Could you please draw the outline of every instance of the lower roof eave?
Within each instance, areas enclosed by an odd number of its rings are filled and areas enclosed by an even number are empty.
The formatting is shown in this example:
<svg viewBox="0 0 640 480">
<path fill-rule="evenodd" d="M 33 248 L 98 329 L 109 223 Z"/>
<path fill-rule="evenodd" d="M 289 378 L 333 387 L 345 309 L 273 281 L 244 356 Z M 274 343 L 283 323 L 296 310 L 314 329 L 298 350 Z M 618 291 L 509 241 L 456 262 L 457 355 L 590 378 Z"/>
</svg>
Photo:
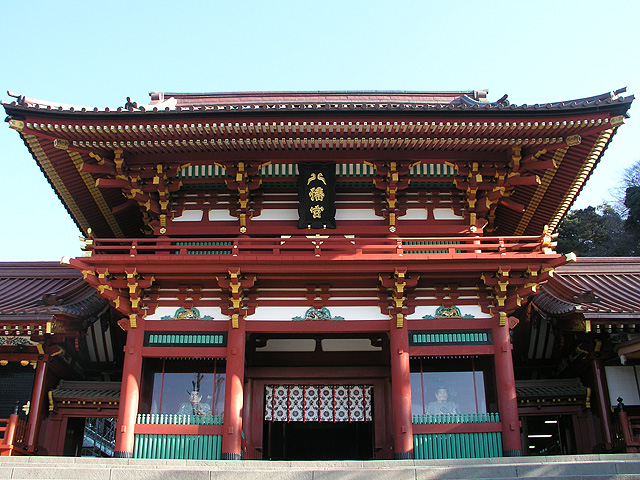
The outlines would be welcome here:
<svg viewBox="0 0 640 480">
<path fill-rule="evenodd" d="M 596 313 L 586 312 L 582 314 L 586 320 L 609 320 L 613 321 L 628 320 L 634 320 L 632 321 L 640 320 L 640 312 L 600 312 Z"/>
</svg>

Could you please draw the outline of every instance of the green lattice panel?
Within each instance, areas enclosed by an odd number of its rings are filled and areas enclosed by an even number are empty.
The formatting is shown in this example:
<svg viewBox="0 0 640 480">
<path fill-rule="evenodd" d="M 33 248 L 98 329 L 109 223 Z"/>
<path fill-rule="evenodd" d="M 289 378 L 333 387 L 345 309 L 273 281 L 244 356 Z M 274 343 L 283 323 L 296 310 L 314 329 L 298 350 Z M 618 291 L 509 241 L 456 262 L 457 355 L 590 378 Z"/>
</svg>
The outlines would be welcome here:
<svg viewBox="0 0 640 480">
<path fill-rule="evenodd" d="M 161 332 L 146 332 L 145 337 L 145 346 L 150 346 L 154 347 L 161 346 L 183 346 L 206 347 L 222 347 L 226 346 L 226 333 L 198 333 L 182 332 L 178 333 L 174 332 L 169 333 Z"/>
<path fill-rule="evenodd" d="M 200 246 L 198 247 L 207 246 L 227 246 L 231 247 L 233 243 L 229 241 L 203 241 L 201 242 L 176 242 L 175 245 L 178 246 Z M 229 255 L 232 253 L 232 249 L 231 248 L 222 250 L 210 249 L 187 249 L 186 253 L 190 255 L 201 255 L 206 254 L 225 255 Z"/>
<path fill-rule="evenodd" d="M 221 456 L 222 435 L 181 435 L 159 434 L 136 434 L 135 438 L 133 458 L 158 459 L 181 459 L 204 460 L 219 460 Z"/>
<path fill-rule="evenodd" d="M 466 330 L 464 331 L 453 331 L 449 332 L 431 331 L 409 331 L 409 337 L 410 345 L 414 346 L 437 345 L 492 345 L 492 337 L 489 331 L 480 330 L 474 331 Z"/>
<path fill-rule="evenodd" d="M 413 436 L 414 442 L 414 459 L 450 459 L 481 458 L 502 457 L 502 449 L 501 434 L 498 432 L 482 432 L 477 433 L 435 434 L 419 434 Z"/>
</svg>

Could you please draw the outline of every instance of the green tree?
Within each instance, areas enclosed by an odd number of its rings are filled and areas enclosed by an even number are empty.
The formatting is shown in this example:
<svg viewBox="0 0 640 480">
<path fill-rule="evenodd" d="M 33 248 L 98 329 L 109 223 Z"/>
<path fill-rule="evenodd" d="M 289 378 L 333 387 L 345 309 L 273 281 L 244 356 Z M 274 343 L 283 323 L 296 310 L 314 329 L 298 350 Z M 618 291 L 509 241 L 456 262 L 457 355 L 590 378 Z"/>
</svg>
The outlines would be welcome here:
<svg viewBox="0 0 640 480">
<path fill-rule="evenodd" d="M 628 231 L 638 237 L 640 237 L 640 186 L 631 186 L 626 189 L 624 204 L 628 211 L 625 226 Z"/>
<path fill-rule="evenodd" d="M 557 250 L 560 254 L 573 252 L 580 256 L 593 256 L 597 257 L 616 256 L 628 256 L 635 255 L 634 247 L 635 243 L 626 230 L 625 222 L 617 211 L 607 203 L 596 208 L 591 206 L 570 212 L 565 218 L 558 229 L 559 234 Z"/>
<path fill-rule="evenodd" d="M 572 211 L 565 217 L 558 230 L 558 252 L 563 253 L 573 252 L 580 256 L 640 256 L 640 160 L 623 172 L 619 185 L 616 190 L 615 196 L 618 200 L 615 207 L 605 204 L 598 207 L 588 207 L 584 209 Z"/>
</svg>

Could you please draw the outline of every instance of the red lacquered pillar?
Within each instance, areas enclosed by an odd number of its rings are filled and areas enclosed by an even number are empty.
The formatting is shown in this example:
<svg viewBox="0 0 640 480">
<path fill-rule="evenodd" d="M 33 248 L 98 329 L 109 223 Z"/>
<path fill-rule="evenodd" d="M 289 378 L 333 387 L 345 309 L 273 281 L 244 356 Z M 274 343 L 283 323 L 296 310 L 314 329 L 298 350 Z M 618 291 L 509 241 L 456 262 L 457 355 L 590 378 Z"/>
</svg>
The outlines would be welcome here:
<svg viewBox="0 0 640 480">
<path fill-rule="evenodd" d="M 394 459 L 413 459 L 413 441 L 411 407 L 411 397 L 409 351 L 407 326 L 404 320 L 402 328 L 398 328 L 395 319 L 391 323 L 390 334 L 391 380 L 393 411 L 394 455 Z"/>
<path fill-rule="evenodd" d="M 142 351 L 144 336 L 144 321 L 138 317 L 137 328 L 129 328 L 127 332 L 120 399 L 118 418 L 116 426 L 115 445 L 114 457 L 121 458 L 129 458 L 133 456 L 135 439 L 134 434 L 140 396 L 140 385 L 142 366 Z"/>
<path fill-rule="evenodd" d="M 522 456 L 522 450 L 520 432 L 520 423 L 518 414 L 512 353 L 512 346 L 508 326 L 499 326 L 499 322 L 496 317 L 493 330 L 495 374 L 499 413 L 502 425 L 502 444 L 504 456 Z"/>
<path fill-rule="evenodd" d="M 42 412 L 42 407 L 44 402 L 46 373 L 48 369 L 48 364 L 49 360 L 47 356 L 43 359 L 37 361 L 36 371 L 34 380 L 32 393 L 30 401 L 30 406 L 27 427 L 27 434 L 26 443 L 28 448 L 28 452 L 33 453 L 37 451 L 37 444 Z"/>
<path fill-rule="evenodd" d="M 606 378 L 603 366 L 601 360 L 593 355 L 591 360 L 594 383 L 597 400 L 597 413 L 600 419 L 600 423 L 605 450 L 610 450 L 612 447 L 613 438 L 610 425 L 611 425 L 611 417 L 609 407 L 610 401 L 606 385 Z"/>
<path fill-rule="evenodd" d="M 227 352 L 225 402 L 221 459 L 226 460 L 240 460 L 242 445 L 241 439 L 242 425 L 244 369 L 245 347 L 245 322 L 241 317 L 238 322 L 238 328 L 233 328 L 233 321 L 229 322 L 227 345 Z"/>
</svg>

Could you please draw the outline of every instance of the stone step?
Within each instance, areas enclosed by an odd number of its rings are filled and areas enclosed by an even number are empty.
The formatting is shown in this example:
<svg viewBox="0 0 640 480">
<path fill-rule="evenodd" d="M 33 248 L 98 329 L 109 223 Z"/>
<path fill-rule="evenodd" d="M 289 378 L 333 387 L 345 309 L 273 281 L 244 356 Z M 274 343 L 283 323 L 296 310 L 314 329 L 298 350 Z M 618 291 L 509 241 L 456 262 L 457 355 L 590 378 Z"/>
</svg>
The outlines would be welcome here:
<svg viewBox="0 0 640 480">
<path fill-rule="evenodd" d="M 243 461 L 156 460 L 53 457 L 0 457 L 0 479 L 28 480 L 166 480 L 343 480 L 459 480 L 463 479 L 492 480 L 539 479 L 636 480 L 640 478 L 640 454 L 617 454 L 613 455 L 592 455 L 452 460 L 356 461 L 311 461 L 289 462 Z"/>
</svg>

